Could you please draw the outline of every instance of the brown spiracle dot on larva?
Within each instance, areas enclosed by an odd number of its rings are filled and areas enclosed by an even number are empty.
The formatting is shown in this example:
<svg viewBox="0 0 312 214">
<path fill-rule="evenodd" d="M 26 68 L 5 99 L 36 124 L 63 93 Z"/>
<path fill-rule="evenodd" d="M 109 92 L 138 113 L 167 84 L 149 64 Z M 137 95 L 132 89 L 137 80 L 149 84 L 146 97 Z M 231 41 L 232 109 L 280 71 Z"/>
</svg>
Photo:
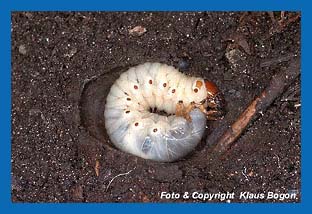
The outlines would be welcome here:
<svg viewBox="0 0 312 214">
<path fill-rule="evenodd" d="M 209 111 L 217 109 L 214 98 L 217 94 L 218 90 L 214 83 L 200 77 L 191 77 L 179 72 L 174 67 L 159 63 L 144 63 L 128 69 L 128 70 L 120 75 L 111 88 L 106 100 L 104 113 L 105 121 L 105 127 L 108 135 L 115 146 L 122 151 L 147 159 L 164 162 L 170 162 L 178 160 L 182 158 L 195 149 L 204 134 Z M 120 114 L 123 110 L 126 114 Z"/>
</svg>

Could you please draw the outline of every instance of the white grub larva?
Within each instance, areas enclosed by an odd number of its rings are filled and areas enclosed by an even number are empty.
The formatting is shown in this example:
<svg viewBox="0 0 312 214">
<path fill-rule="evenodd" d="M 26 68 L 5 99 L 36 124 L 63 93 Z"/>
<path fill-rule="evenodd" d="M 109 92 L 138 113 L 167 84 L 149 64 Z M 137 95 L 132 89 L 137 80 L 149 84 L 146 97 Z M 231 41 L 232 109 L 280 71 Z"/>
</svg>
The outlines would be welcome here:
<svg viewBox="0 0 312 214">
<path fill-rule="evenodd" d="M 106 100 L 105 110 L 104 114 L 105 118 L 105 125 L 108 135 L 115 146 L 121 150 L 146 159 L 164 162 L 169 162 L 177 160 L 181 158 L 193 150 L 199 143 L 204 133 L 206 125 L 206 120 L 215 118 L 216 113 L 220 113 L 221 103 L 217 87 L 211 82 L 205 79 L 187 76 L 181 73 L 173 67 L 165 64 L 155 63 L 145 63 L 129 69 L 125 72 L 121 74 L 111 88 Z M 165 111 L 166 115 L 158 114 Z"/>
</svg>

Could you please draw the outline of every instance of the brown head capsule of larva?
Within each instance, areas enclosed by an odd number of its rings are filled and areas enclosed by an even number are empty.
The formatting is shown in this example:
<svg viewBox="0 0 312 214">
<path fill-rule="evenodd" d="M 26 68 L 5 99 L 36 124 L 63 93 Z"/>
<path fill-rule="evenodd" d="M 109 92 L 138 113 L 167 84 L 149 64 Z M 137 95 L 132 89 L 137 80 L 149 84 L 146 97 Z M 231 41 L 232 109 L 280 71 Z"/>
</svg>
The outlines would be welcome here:
<svg viewBox="0 0 312 214">
<path fill-rule="evenodd" d="M 206 103 L 207 107 L 207 111 L 212 109 L 218 111 L 218 116 L 222 117 L 225 113 L 225 102 L 224 98 L 222 94 L 214 82 L 205 79 L 205 85 L 207 92 Z"/>
</svg>

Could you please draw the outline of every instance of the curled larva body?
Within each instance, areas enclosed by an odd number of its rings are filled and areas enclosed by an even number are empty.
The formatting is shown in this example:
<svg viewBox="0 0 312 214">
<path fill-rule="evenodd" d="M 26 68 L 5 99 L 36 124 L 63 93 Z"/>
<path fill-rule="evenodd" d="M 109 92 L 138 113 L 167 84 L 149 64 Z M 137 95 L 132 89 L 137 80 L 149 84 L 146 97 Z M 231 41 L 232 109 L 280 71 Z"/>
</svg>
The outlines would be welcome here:
<svg viewBox="0 0 312 214">
<path fill-rule="evenodd" d="M 186 105 L 203 102 L 207 97 L 207 88 L 205 79 L 187 76 L 181 73 L 173 67 L 164 64 L 156 63 L 145 63 L 140 65 L 133 67 L 120 75 L 111 88 L 106 100 L 104 115 L 105 119 L 105 125 L 108 135 L 115 146 L 121 150 L 143 158 L 157 161 L 168 162 L 177 160 L 184 156 L 194 149 L 200 141 L 204 133 L 206 124 L 206 115 L 198 108 L 192 108 L 189 112 L 189 119 L 176 115 L 177 109 L 177 105 L 182 103 Z M 166 112 L 168 116 L 160 115 L 152 112 L 155 109 Z"/>
</svg>

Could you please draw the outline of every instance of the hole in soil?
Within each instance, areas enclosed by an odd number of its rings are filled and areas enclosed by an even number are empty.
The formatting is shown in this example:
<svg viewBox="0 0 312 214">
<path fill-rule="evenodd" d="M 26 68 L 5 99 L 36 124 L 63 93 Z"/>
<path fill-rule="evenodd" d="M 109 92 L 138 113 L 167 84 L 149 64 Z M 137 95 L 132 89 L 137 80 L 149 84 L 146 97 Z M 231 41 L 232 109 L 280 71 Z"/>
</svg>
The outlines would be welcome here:
<svg viewBox="0 0 312 214">
<path fill-rule="evenodd" d="M 121 73 L 127 70 L 127 68 L 118 67 L 98 76 L 95 76 L 89 79 L 85 80 L 81 87 L 81 91 L 80 95 L 79 106 L 80 126 L 87 131 L 89 135 L 95 138 L 101 142 L 109 139 L 108 135 L 106 134 L 104 114 L 105 104 L 106 98 L 113 83 L 119 77 Z"/>
</svg>

